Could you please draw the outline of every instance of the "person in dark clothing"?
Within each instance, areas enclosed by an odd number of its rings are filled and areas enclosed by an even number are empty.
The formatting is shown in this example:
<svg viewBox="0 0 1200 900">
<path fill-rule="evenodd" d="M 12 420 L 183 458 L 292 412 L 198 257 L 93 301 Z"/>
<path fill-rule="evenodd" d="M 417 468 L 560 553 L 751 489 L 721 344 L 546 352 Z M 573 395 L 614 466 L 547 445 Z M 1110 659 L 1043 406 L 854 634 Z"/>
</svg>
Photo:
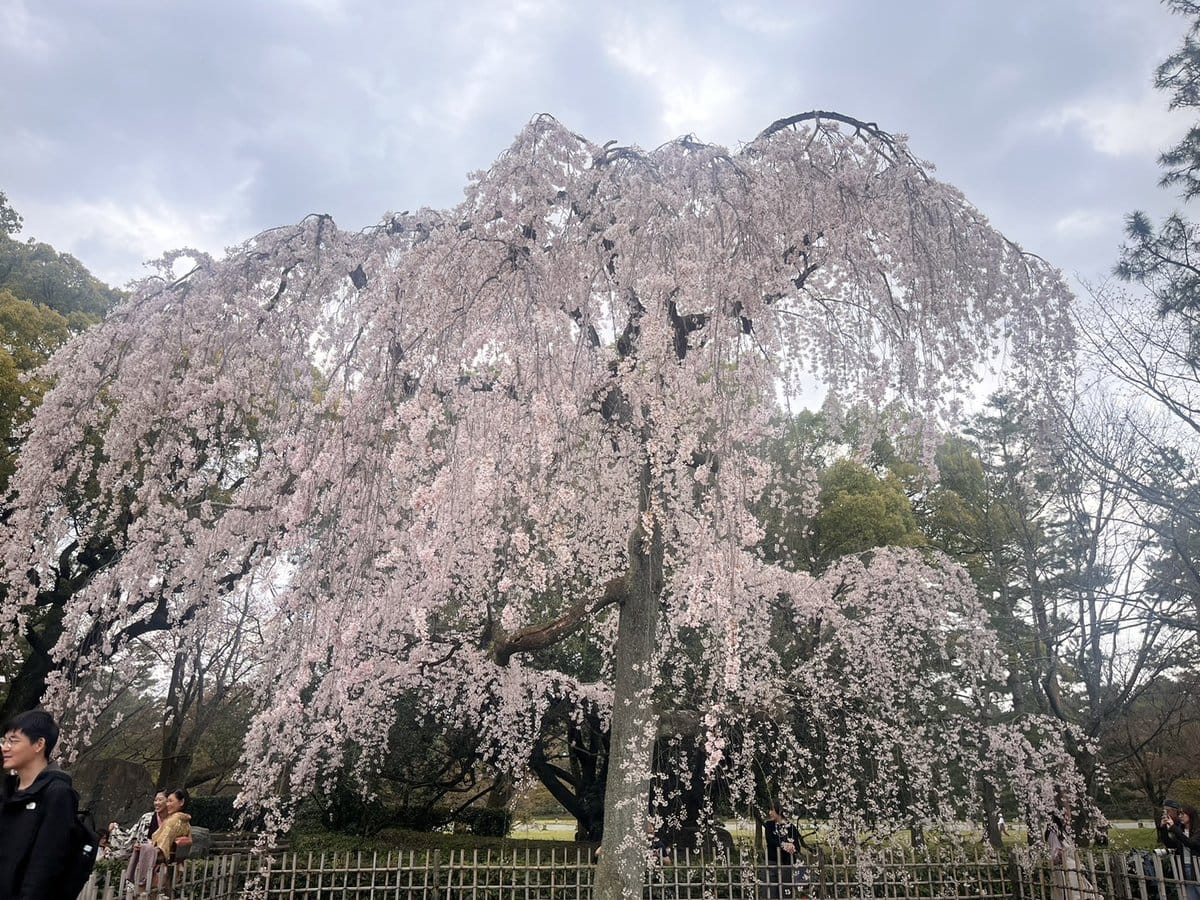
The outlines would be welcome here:
<svg viewBox="0 0 1200 900">
<path fill-rule="evenodd" d="M 1196 857 L 1200 855 L 1200 828 L 1197 824 L 1197 812 L 1193 807 L 1181 804 L 1176 801 L 1168 799 L 1164 804 L 1163 815 L 1158 826 L 1158 837 L 1165 847 L 1175 852 L 1178 857 L 1180 874 L 1186 883 L 1184 887 L 1187 900 L 1200 900 L 1200 884 L 1197 884 L 1197 873 Z"/>
<path fill-rule="evenodd" d="M 805 896 L 804 887 L 807 883 L 807 868 L 797 864 L 797 855 L 804 842 L 796 827 L 788 821 L 785 813 L 778 802 L 771 802 L 764 825 L 767 853 L 768 884 L 772 887 L 771 896 L 788 898 Z"/>
<path fill-rule="evenodd" d="M 0 789 L 0 900 L 74 900 L 74 891 L 62 880 L 67 869 L 71 831 L 78 809 L 78 799 L 67 774 L 48 761 L 59 735 L 59 730 L 51 715 L 38 709 L 20 714 L 4 726 L 1 748 L 4 769 L 11 772 Z"/>
<path fill-rule="evenodd" d="M 649 856 L 653 861 L 661 863 L 670 860 L 671 850 L 657 830 L 653 821 L 648 818 L 644 827 L 649 845 Z"/>
</svg>

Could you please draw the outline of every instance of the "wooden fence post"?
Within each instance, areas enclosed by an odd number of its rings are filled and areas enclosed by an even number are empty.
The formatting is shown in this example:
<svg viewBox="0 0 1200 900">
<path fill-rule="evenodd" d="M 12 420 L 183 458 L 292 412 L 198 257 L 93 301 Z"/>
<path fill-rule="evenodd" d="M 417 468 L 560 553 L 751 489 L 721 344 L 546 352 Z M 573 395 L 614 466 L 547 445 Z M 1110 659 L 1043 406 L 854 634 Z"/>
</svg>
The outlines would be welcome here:
<svg viewBox="0 0 1200 900">
<path fill-rule="evenodd" d="M 441 856 L 440 849 L 434 849 L 433 854 L 432 883 L 432 900 L 440 900 L 441 896 L 440 876 L 441 866 Z"/>
<path fill-rule="evenodd" d="M 1012 881 L 1012 889 L 1015 900 L 1025 900 L 1025 887 L 1024 882 L 1021 876 L 1021 869 L 1016 854 L 1009 853 L 1009 868 Z"/>
</svg>

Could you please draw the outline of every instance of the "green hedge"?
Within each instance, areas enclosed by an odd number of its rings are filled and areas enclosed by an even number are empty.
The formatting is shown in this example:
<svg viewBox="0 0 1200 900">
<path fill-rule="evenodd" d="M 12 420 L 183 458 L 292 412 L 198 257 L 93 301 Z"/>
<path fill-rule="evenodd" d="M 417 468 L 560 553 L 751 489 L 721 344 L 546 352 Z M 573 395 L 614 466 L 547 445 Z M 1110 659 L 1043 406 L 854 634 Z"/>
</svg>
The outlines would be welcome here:
<svg viewBox="0 0 1200 900">
<path fill-rule="evenodd" d="M 513 823 L 513 814 L 505 809 L 481 808 L 469 808 L 458 812 L 456 820 L 468 826 L 472 834 L 487 837 L 504 837 L 508 835 Z"/>
</svg>

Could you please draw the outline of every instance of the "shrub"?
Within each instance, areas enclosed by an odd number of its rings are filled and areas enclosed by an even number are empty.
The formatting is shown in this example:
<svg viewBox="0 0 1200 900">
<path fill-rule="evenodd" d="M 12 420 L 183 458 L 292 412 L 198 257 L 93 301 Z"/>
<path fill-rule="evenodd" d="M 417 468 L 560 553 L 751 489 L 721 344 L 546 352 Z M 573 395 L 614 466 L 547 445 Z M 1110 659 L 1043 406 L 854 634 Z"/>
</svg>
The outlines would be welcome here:
<svg viewBox="0 0 1200 900">
<path fill-rule="evenodd" d="M 1171 796 L 1183 803 L 1196 807 L 1200 807 L 1200 778 L 1179 779 L 1169 792 Z"/>
<path fill-rule="evenodd" d="M 461 810 L 457 817 L 458 821 L 468 826 L 473 835 L 488 837 L 505 837 L 511 829 L 513 821 L 513 814 L 506 809 L 484 808 Z"/>
</svg>

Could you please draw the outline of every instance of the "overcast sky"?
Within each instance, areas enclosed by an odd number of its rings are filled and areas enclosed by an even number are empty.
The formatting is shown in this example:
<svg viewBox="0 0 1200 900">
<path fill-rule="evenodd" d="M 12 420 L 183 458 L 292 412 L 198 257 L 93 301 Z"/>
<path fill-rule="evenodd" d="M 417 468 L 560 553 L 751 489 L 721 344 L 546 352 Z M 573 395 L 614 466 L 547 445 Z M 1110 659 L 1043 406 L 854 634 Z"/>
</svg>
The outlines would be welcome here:
<svg viewBox="0 0 1200 900">
<path fill-rule="evenodd" d="M 589 139 L 652 147 L 685 133 L 735 148 L 778 117 L 816 108 L 842 112 L 909 135 L 914 153 L 937 164 L 938 176 L 959 186 L 1009 237 L 1076 276 L 1103 278 L 1115 259 L 1123 215 L 1137 207 L 1161 214 L 1173 201 L 1157 187 L 1156 154 L 1184 130 L 1189 116 L 1166 113 L 1166 98 L 1151 88 L 1153 67 L 1180 42 L 1186 22 L 1152 0 L 746 0 L 673 2 L 310 0 L 0 0 L 0 188 L 26 220 L 23 233 L 75 254 L 99 276 L 119 286 L 142 272 L 141 262 L 180 245 L 215 251 L 311 212 L 330 212 L 342 228 L 362 228 L 394 210 L 449 206 L 460 200 L 467 172 L 486 167 L 534 114 L 547 111 Z"/>
</svg>

